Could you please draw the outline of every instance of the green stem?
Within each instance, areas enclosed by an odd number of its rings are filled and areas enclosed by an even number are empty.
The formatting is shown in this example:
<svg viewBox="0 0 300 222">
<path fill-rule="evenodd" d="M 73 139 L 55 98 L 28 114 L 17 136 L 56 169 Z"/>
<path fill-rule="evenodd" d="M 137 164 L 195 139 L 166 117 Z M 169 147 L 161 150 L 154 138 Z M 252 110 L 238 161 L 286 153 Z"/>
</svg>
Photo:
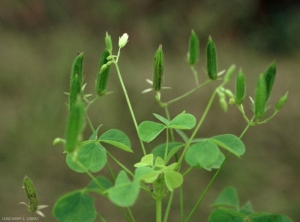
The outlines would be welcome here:
<svg viewBox="0 0 300 222">
<path fill-rule="evenodd" d="M 132 108 L 131 104 L 126 88 L 119 69 L 118 62 L 117 64 L 119 57 L 120 51 L 119 49 L 117 60 L 113 59 L 117 72 L 122 88 L 127 102 L 127 104 L 129 108 L 135 128 L 138 134 L 138 126 L 133 109 Z M 141 139 L 140 140 L 139 138 L 142 149 L 144 155 L 146 155 L 146 151 L 143 143 Z"/>
<path fill-rule="evenodd" d="M 164 156 L 164 161 L 166 164 L 167 160 L 168 149 L 169 141 L 169 130 L 170 129 L 166 128 L 166 146 Z"/>
<path fill-rule="evenodd" d="M 101 184 L 93 175 L 93 174 L 90 173 L 88 169 L 86 169 L 86 168 L 81 162 L 80 163 L 76 157 L 75 162 L 76 164 L 85 171 L 85 173 L 99 186 L 104 192 L 105 190 L 105 189 Z"/>
<path fill-rule="evenodd" d="M 167 105 L 166 107 L 164 107 L 167 119 L 170 121 L 171 119 Z M 171 127 L 170 132 L 172 142 L 174 142 L 175 141 L 174 132 L 172 128 Z"/>
<path fill-rule="evenodd" d="M 276 115 L 279 111 L 280 110 L 275 110 L 273 114 L 271 116 L 264 120 L 257 123 L 258 124 L 262 124 L 266 123 Z"/>
<path fill-rule="evenodd" d="M 198 76 L 198 74 L 194 66 L 192 65 L 190 66 L 194 76 L 195 77 L 196 85 L 199 85 Z"/>
<path fill-rule="evenodd" d="M 127 207 L 127 210 L 132 222 L 136 222 L 135 221 L 134 217 L 129 207 Z"/>
<path fill-rule="evenodd" d="M 190 145 L 192 141 L 193 140 L 205 119 L 211 106 L 214 99 L 216 95 L 219 88 L 220 87 L 222 87 L 225 83 L 224 81 L 220 86 L 215 89 L 209 101 L 201 118 L 197 125 L 188 141 L 185 146 L 180 158 L 178 162 L 178 171 L 180 170 L 182 162 L 186 152 Z"/>
<path fill-rule="evenodd" d="M 184 214 L 183 199 L 183 188 L 184 187 L 180 186 L 180 192 L 179 190 L 180 200 L 180 222 L 183 222 L 184 218 Z"/>
<path fill-rule="evenodd" d="M 134 177 L 134 174 L 120 162 L 113 156 L 110 152 L 106 151 L 109 156 L 124 170 L 130 175 L 133 177 Z"/>
<path fill-rule="evenodd" d="M 184 178 L 193 168 L 194 167 L 190 167 L 182 174 Z"/>
<path fill-rule="evenodd" d="M 100 215 L 97 211 L 97 214 L 99 218 L 102 222 L 106 222 L 106 220 L 102 217 L 104 216 Z"/>
<path fill-rule="evenodd" d="M 106 163 L 110 173 L 114 182 L 116 179 L 115 175 L 108 161 L 106 162 L 108 163 Z"/>
<path fill-rule="evenodd" d="M 164 218 L 164 222 L 167 222 L 168 221 L 168 217 L 170 212 L 171 207 L 174 195 L 174 191 L 172 192 L 171 192 L 168 203 L 166 211 Z"/>
<path fill-rule="evenodd" d="M 161 103 L 165 106 L 167 106 L 184 98 L 188 96 L 204 86 L 210 83 L 212 80 L 209 79 L 207 80 L 202 84 L 199 85 L 193 89 L 187 92 L 180 96 L 169 101 L 165 103 Z"/>
<path fill-rule="evenodd" d="M 161 198 L 157 198 L 156 201 L 156 222 L 161 222 L 162 220 L 161 221 L 162 217 L 162 200 Z"/>
<path fill-rule="evenodd" d="M 203 199 L 206 194 L 215 180 L 221 170 L 225 164 L 228 158 L 230 157 L 231 153 L 229 152 L 225 158 L 219 169 L 216 172 L 206 187 L 204 191 L 198 200 L 196 204 L 190 213 L 185 221 L 188 222 L 191 217 L 196 210 L 199 206 Z M 247 125 L 239 137 L 241 139 L 247 131 L 252 124 L 254 117 L 252 117 L 252 118 Z"/>
</svg>

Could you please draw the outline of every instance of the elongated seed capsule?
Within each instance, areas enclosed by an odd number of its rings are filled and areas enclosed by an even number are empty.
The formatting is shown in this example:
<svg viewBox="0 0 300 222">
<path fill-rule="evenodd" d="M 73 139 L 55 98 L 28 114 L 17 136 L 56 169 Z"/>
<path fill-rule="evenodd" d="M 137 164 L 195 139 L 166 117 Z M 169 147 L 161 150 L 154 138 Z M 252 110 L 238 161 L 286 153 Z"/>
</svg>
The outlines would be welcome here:
<svg viewBox="0 0 300 222">
<path fill-rule="evenodd" d="M 228 69 L 225 74 L 224 79 L 227 83 L 231 78 L 235 70 L 236 67 L 233 63 Z"/>
<path fill-rule="evenodd" d="M 80 96 L 78 95 L 74 104 L 72 107 L 70 107 L 69 115 L 66 133 L 66 151 L 69 153 L 73 152 L 78 146 L 80 142 L 81 138 L 81 132 L 83 131 L 84 121 L 84 107 Z"/>
<path fill-rule="evenodd" d="M 240 70 L 237 77 L 236 82 L 236 90 L 235 103 L 239 105 L 242 104 L 245 98 L 245 77 L 243 72 L 241 68 Z"/>
<path fill-rule="evenodd" d="M 199 50 L 199 41 L 198 37 L 194 31 L 192 29 L 189 41 L 189 49 L 188 58 L 188 62 L 190 65 L 194 65 L 198 62 Z"/>
<path fill-rule="evenodd" d="M 99 96 L 105 94 L 107 84 L 110 71 L 110 65 L 107 65 L 108 60 L 107 59 L 107 58 L 110 54 L 108 50 L 106 50 L 108 49 L 104 50 L 102 54 L 100 59 L 99 70 L 97 78 L 96 86 L 96 90 Z"/>
<path fill-rule="evenodd" d="M 70 81 L 70 88 L 69 99 L 69 103 L 70 107 L 73 105 L 76 99 L 77 95 L 81 93 L 83 69 L 83 53 L 80 53 L 75 59 L 72 66 L 72 69 Z"/>
<path fill-rule="evenodd" d="M 154 56 L 154 66 L 153 83 L 153 87 L 155 91 L 160 91 L 160 90 L 162 86 L 163 75 L 164 69 L 164 55 L 162 49 L 162 45 L 160 45 Z"/>
<path fill-rule="evenodd" d="M 209 78 L 213 80 L 217 79 L 217 63 L 216 50 L 215 45 L 210 35 L 208 41 L 208 42 L 206 50 L 207 56 L 207 70 Z"/>
<path fill-rule="evenodd" d="M 280 98 L 276 105 L 276 108 L 275 109 L 279 111 L 279 110 L 283 109 L 282 108 L 285 104 L 287 100 L 288 96 L 288 91 L 285 95 Z"/>
<path fill-rule="evenodd" d="M 228 108 L 228 103 L 226 102 L 226 98 L 224 93 L 222 92 L 220 93 L 219 94 L 219 102 L 221 109 L 225 112 L 227 112 Z"/>
<path fill-rule="evenodd" d="M 255 116 L 257 119 L 261 119 L 265 114 L 265 108 L 267 100 L 267 91 L 266 82 L 263 74 L 261 74 L 258 79 L 256 88 L 256 92 L 254 104 Z"/>
<path fill-rule="evenodd" d="M 26 176 L 25 176 L 23 181 L 23 185 L 29 202 L 28 209 L 31 212 L 35 212 L 38 208 L 38 198 L 32 181 Z"/>
<path fill-rule="evenodd" d="M 69 109 L 71 109 L 71 108 L 74 104 L 78 95 L 80 95 L 81 91 L 81 86 L 79 78 L 79 75 L 76 73 L 74 78 L 73 79 L 71 83 L 69 98 Z"/>
<path fill-rule="evenodd" d="M 272 88 L 275 80 L 276 74 L 276 65 L 275 60 L 274 63 L 273 61 L 269 67 L 268 67 L 264 73 L 264 77 L 266 82 L 267 92 L 267 96 L 266 100 L 268 100 L 272 91 Z"/>
<path fill-rule="evenodd" d="M 106 32 L 105 42 L 106 46 L 106 49 L 110 52 L 112 52 L 112 47 L 113 49 L 112 44 L 111 36 L 107 33 L 109 32 Z"/>
</svg>

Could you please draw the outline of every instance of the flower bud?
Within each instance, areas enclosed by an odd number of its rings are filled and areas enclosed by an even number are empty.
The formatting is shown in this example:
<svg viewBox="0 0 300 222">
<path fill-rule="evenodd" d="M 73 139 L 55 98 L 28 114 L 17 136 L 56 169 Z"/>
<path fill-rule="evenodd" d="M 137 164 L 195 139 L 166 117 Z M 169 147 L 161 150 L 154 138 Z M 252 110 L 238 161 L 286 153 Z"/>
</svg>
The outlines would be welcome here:
<svg viewBox="0 0 300 222">
<path fill-rule="evenodd" d="M 99 67 L 99 70 L 96 85 L 96 90 L 98 95 L 100 96 L 104 94 L 105 94 L 105 92 L 107 84 L 110 71 L 110 65 L 108 65 L 108 61 L 107 59 L 110 54 L 108 50 L 104 50 L 104 51 L 101 56 Z"/>
<path fill-rule="evenodd" d="M 216 50 L 215 45 L 210 35 L 208 41 L 208 42 L 206 50 L 207 56 L 207 70 L 209 78 L 213 80 L 217 79 L 217 63 Z"/>
<path fill-rule="evenodd" d="M 70 107 L 73 105 L 76 99 L 77 95 L 81 93 L 82 82 L 83 64 L 83 53 L 80 53 L 75 59 L 72 66 L 71 78 L 70 79 L 70 86 L 69 103 Z"/>
<path fill-rule="evenodd" d="M 73 106 L 71 107 L 70 108 L 68 121 L 66 135 L 66 151 L 69 153 L 73 152 L 78 146 L 80 142 L 81 138 L 81 132 L 83 131 L 84 125 L 84 107 L 80 96 L 77 96 L 76 100 Z"/>
<path fill-rule="evenodd" d="M 29 202 L 28 209 L 31 212 L 35 212 L 38 208 L 38 200 L 36 192 L 32 181 L 26 176 L 25 176 L 23 181 L 23 185 Z"/>
<path fill-rule="evenodd" d="M 188 58 L 188 63 L 191 65 L 195 65 L 197 63 L 199 54 L 199 41 L 198 37 L 194 31 L 195 30 L 192 30 L 189 41 L 189 47 Z"/>
<path fill-rule="evenodd" d="M 112 48 L 112 42 L 110 34 L 109 36 L 107 31 L 106 33 L 105 41 L 106 47 L 106 48 L 109 52 L 113 52 L 112 51 L 113 46 Z"/>
<path fill-rule="evenodd" d="M 282 108 L 285 104 L 287 100 L 288 96 L 288 91 L 285 95 L 280 98 L 276 105 L 276 108 L 275 109 L 279 111 L 279 110 L 283 109 Z"/>
<path fill-rule="evenodd" d="M 268 100 L 272 91 L 272 88 L 275 80 L 276 74 L 276 65 L 274 61 L 267 69 L 264 73 L 264 77 L 266 82 L 267 97 L 266 100 Z"/>
<path fill-rule="evenodd" d="M 236 93 L 235 100 L 236 104 L 240 105 L 241 104 L 242 104 L 245 98 L 245 78 L 244 74 L 241 69 L 240 70 L 237 77 L 236 82 Z"/>
<path fill-rule="evenodd" d="M 227 83 L 231 78 L 235 70 L 236 66 L 234 64 L 230 66 L 226 72 L 224 78 L 224 79 Z"/>
<path fill-rule="evenodd" d="M 55 146 L 62 143 L 65 144 L 65 140 L 61 138 L 55 138 L 53 142 L 54 147 Z"/>
<path fill-rule="evenodd" d="M 125 33 L 120 37 L 119 38 L 119 43 L 118 41 L 119 48 L 122 48 L 127 44 L 128 40 L 129 37 L 127 33 Z"/>
<path fill-rule="evenodd" d="M 160 45 L 154 56 L 154 68 L 153 83 L 153 87 L 155 91 L 160 91 L 161 87 L 162 87 L 162 83 L 164 68 L 164 55 L 162 49 L 162 45 Z"/>
<path fill-rule="evenodd" d="M 263 74 L 261 74 L 258 80 L 256 88 L 256 92 L 254 104 L 254 110 L 255 116 L 257 119 L 261 119 L 265 114 L 265 109 L 267 98 L 267 91 L 266 82 Z"/>
<path fill-rule="evenodd" d="M 226 100 L 223 96 L 222 99 L 220 96 L 219 102 L 221 109 L 225 112 L 227 112 L 228 108 L 228 105 Z"/>
</svg>

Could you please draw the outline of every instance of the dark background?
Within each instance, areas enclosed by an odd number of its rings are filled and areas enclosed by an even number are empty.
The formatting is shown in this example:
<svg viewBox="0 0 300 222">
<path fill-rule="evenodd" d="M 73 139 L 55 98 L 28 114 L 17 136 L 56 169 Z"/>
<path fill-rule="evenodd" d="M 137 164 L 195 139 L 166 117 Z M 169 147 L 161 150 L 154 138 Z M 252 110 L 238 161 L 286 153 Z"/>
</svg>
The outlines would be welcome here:
<svg viewBox="0 0 300 222">
<path fill-rule="evenodd" d="M 65 155 L 61 146 L 52 146 L 53 138 L 64 136 L 67 113 L 65 104 L 68 98 L 63 92 L 68 91 L 71 65 L 78 51 L 84 51 L 84 73 L 87 84 L 87 92 L 94 93 L 94 82 L 97 74 L 99 58 L 105 46 L 104 39 L 106 30 L 111 34 L 116 51 L 118 38 L 126 31 L 129 35 L 129 42 L 121 53 L 120 66 L 138 121 L 153 120 L 152 113 L 165 114 L 155 101 L 153 93 L 141 94 L 142 90 L 150 86 L 144 80 L 152 77 L 152 67 L 153 55 L 159 44 L 163 45 L 165 56 L 165 71 L 164 86 L 171 86 L 173 90 L 164 90 L 161 95 L 164 101 L 174 98 L 194 87 L 194 79 L 188 66 L 185 61 L 191 29 L 195 30 L 200 39 L 200 61 L 197 65 L 200 82 L 205 80 L 205 47 L 208 36 L 211 35 L 217 47 L 219 70 L 226 69 L 233 63 L 243 68 L 247 82 L 247 96 L 253 96 L 258 75 L 275 59 L 278 73 L 270 103 L 273 107 L 284 92 L 289 91 L 289 99 L 282 111 L 271 122 L 250 129 L 243 139 L 247 149 L 246 154 L 240 159 L 231 157 L 205 198 L 202 204 L 191 221 L 206 221 L 211 210 L 209 206 L 224 187 L 231 185 L 237 188 L 242 204 L 251 199 L 255 210 L 286 214 L 296 221 L 300 218 L 299 130 L 300 11 L 299 1 L 242 0 L 226 1 L 207 0 L 191 1 L 131 0 L 105 0 L 101 1 L 57 0 L 1 0 L 0 5 L 0 175 L 0 217 L 30 216 L 25 207 L 18 202 L 27 202 L 22 185 L 23 175 L 28 175 L 33 181 L 38 193 L 40 204 L 48 204 L 49 208 L 43 210 L 47 218 L 38 217 L 40 221 L 56 221 L 50 212 L 56 200 L 66 192 L 84 187 L 90 180 L 86 175 L 73 172 L 65 165 Z M 131 138 L 136 156 L 108 148 L 132 170 L 134 163 L 138 162 L 142 153 L 136 139 L 135 131 L 114 69 L 113 68 L 107 90 L 115 92 L 104 97 L 91 108 L 90 115 L 95 125 L 103 124 L 100 131 L 115 128 L 125 131 Z M 228 113 L 224 114 L 216 101 L 198 136 L 202 137 L 228 133 L 239 135 L 246 125 L 236 107 L 230 107 Z M 184 181 L 185 203 L 190 210 L 214 173 L 194 170 Z M 172 117 L 184 110 L 195 115 L 199 119 L 214 87 L 210 86 L 170 107 Z M 133 212 L 138 221 L 154 221 L 155 210 L 153 200 L 141 192 L 141 195 L 133 208 Z M 101 196 L 96 201 L 98 211 L 109 221 L 123 221 L 115 207 Z M 170 217 L 170 221 L 178 221 L 178 205 L 175 201 Z M 248 98 L 245 103 L 246 112 L 250 115 Z M 85 132 L 86 139 L 90 136 L 91 132 L 88 128 Z M 146 145 L 148 150 L 158 142 Z M 227 85 L 234 92 L 234 83 Z M 101 174 L 108 175 L 106 168 Z"/>
</svg>

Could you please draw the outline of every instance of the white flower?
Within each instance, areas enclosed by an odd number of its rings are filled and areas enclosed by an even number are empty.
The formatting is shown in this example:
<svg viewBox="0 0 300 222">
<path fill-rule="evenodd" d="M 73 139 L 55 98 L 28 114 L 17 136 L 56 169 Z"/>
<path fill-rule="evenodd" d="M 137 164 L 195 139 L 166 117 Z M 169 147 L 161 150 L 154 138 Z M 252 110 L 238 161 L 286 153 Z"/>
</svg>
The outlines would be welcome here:
<svg viewBox="0 0 300 222">
<path fill-rule="evenodd" d="M 47 205 L 39 205 L 36 211 L 34 212 L 36 213 L 43 217 L 45 217 L 45 216 L 40 210 L 45 208 L 49 206 Z M 31 212 L 29 209 L 30 206 L 24 202 L 20 202 L 19 204 L 23 204 L 27 206 L 29 211 Z"/>
<path fill-rule="evenodd" d="M 127 33 L 125 33 L 120 37 L 119 38 L 119 44 L 118 42 L 119 48 L 122 48 L 127 44 L 128 40 L 129 37 Z"/>
<path fill-rule="evenodd" d="M 153 87 L 152 88 L 148 88 L 142 91 L 142 93 L 146 93 L 152 91 L 153 89 Z M 154 82 L 148 79 L 145 80 L 149 83 L 149 84 L 153 86 L 153 83 Z M 162 87 L 162 89 L 171 89 L 171 87 Z M 160 97 L 160 92 L 159 91 L 156 92 L 158 96 L 159 99 Z"/>
</svg>

